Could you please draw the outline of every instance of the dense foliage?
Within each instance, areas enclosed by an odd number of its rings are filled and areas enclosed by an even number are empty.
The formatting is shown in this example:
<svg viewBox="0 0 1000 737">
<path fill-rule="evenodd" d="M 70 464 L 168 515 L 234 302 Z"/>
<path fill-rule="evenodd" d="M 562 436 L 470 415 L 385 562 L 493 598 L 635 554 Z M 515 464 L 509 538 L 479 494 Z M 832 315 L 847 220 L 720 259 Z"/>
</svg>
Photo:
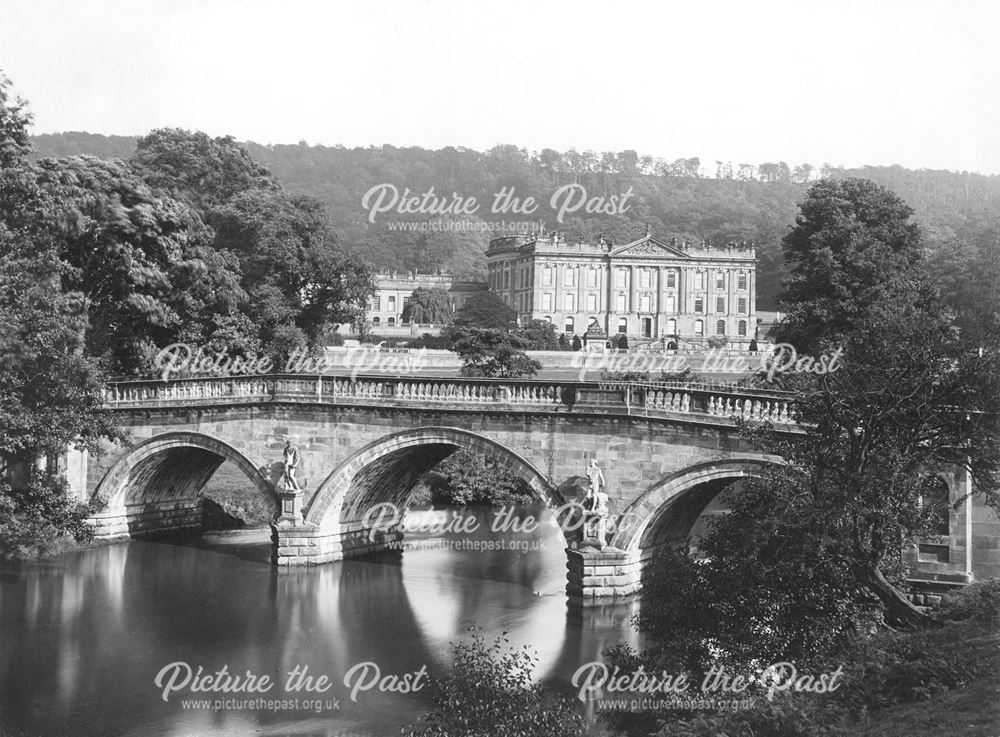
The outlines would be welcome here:
<svg viewBox="0 0 1000 737">
<path fill-rule="evenodd" d="M 542 686 L 532 680 L 532 674 L 537 658 L 526 648 L 513 648 L 504 635 L 488 643 L 480 631 L 474 631 L 469 641 L 453 643 L 454 666 L 445 676 L 431 678 L 429 690 L 435 702 L 435 710 L 423 716 L 423 725 L 404 727 L 403 734 L 412 737 L 572 737 L 584 734 L 583 720 L 568 698 L 546 692 Z"/>
<path fill-rule="evenodd" d="M 473 377 L 492 377 L 509 378 L 535 375 L 541 368 L 541 364 L 538 360 L 528 357 L 525 352 L 529 347 L 528 341 L 515 332 L 484 328 L 462 328 L 453 333 L 453 343 L 451 349 L 463 359 L 462 375 Z"/>
<path fill-rule="evenodd" d="M 71 447 L 99 452 L 102 442 L 123 440 L 102 400 L 107 375 L 151 372 L 159 349 L 176 342 L 235 355 L 269 354 L 279 359 L 293 350 L 325 346 L 336 326 L 359 316 L 374 286 L 368 266 L 338 246 L 322 203 L 303 195 L 290 194 L 234 140 L 175 130 L 155 131 L 139 141 L 130 159 L 100 159 L 86 155 L 30 160 L 29 117 L 25 105 L 10 93 L 10 83 L 0 74 L 0 372 L 0 541 L 3 555 L 24 555 L 47 548 L 62 535 L 84 540 L 90 533 L 83 521 L 94 507 L 69 500 L 59 469 L 60 456 Z"/>
<path fill-rule="evenodd" d="M 405 323 L 430 324 L 441 325 L 450 323 L 453 319 L 452 306 L 447 290 L 422 287 L 414 289 L 403 309 L 401 320 Z"/>
<path fill-rule="evenodd" d="M 931 254 L 948 262 L 939 273 L 943 284 L 959 284 L 962 263 L 975 252 L 977 242 L 995 246 L 1000 177 L 961 172 L 910 170 L 897 166 L 848 169 L 827 165 L 815 171 L 807 164 L 703 162 L 686 158 L 668 161 L 630 152 L 529 151 L 504 144 L 485 152 L 449 147 L 434 151 L 415 147 L 399 148 L 388 145 L 359 148 L 327 146 L 247 144 L 248 152 L 290 190 L 309 194 L 327 205 L 331 224 L 342 243 L 356 245 L 380 270 L 432 272 L 441 268 L 462 277 L 482 278 L 485 272 L 484 249 L 494 231 L 404 232 L 388 228 L 389 214 L 369 223 L 361 206 L 363 196 L 374 184 L 387 183 L 421 194 L 432 187 L 439 193 L 458 192 L 488 205 L 502 187 L 514 187 L 519 197 L 535 196 L 543 206 L 533 219 L 565 231 L 570 238 L 605 236 L 621 244 L 644 234 L 647 222 L 657 236 L 715 241 L 753 240 L 759 248 L 758 308 L 774 309 L 781 286 L 781 239 L 795 219 L 796 207 L 812 179 L 862 177 L 892 189 L 913 208 Z M 559 185 L 582 183 L 590 196 L 619 195 L 633 187 L 630 210 L 616 216 L 572 214 L 561 224 L 555 221 L 547 202 Z M 90 154 L 106 158 L 129 158 L 135 149 L 135 138 L 68 133 L 38 136 L 35 141 L 41 156 Z M 469 219 L 495 219 L 487 211 Z"/>
<path fill-rule="evenodd" d="M 655 566 L 637 624 L 655 643 L 641 655 L 621 650 L 614 655 L 620 660 L 685 668 L 702 674 L 715 662 L 746 670 L 779 660 L 810 668 L 841 661 L 853 664 L 857 681 L 874 692 L 841 705 L 849 713 L 959 685 L 968 674 L 961 664 L 941 653 L 943 641 L 934 640 L 938 655 L 931 659 L 921 651 L 933 637 L 871 639 L 883 621 L 909 629 L 930 623 L 898 589 L 906 575 L 901 552 L 919 536 L 931 534 L 940 511 L 928 503 L 939 472 L 963 469 L 972 476 L 974 492 L 1000 509 L 1000 334 L 983 329 L 972 339 L 962 333 L 928 278 L 919 231 L 912 227 L 911 212 L 894 194 L 867 181 L 819 182 L 809 190 L 797 226 L 783 242 L 791 269 L 786 293 L 787 319 L 778 332 L 803 349 L 804 361 L 784 382 L 795 394 L 796 434 L 781 434 L 768 424 L 744 423 L 743 432 L 763 450 L 780 460 L 762 478 L 745 480 L 727 492 L 728 514 L 713 518 L 697 545 L 700 557 L 692 560 L 684 549 L 666 554 Z M 838 720 L 807 701 L 797 705 L 768 703 L 743 716 L 718 718 L 683 733 L 703 734 L 734 729 L 781 734 L 824 734 Z M 883 704 L 876 693 L 889 693 Z"/>
<path fill-rule="evenodd" d="M 476 505 L 513 505 L 537 502 L 537 498 L 525 481 L 503 464 L 468 451 L 458 450 L 443 461 L 427 474 L 422 486 L 427 491 L 416 502 L 461 506 Z"/>
<path fill-rule="evenodd" d="M 47 461 L 73 446 L 96 451 L 101 440 L 120 437 L 103 402 L 103 377 L 96 359 L 84 351 L 88 325 L 82 310 L 85 299 L 83 292 L 64 289 L 64 278 L 72 268 L 60 258 L 60 244 L 47 226 L 54 204 L 52 195 L 40 187 L 35 172 L 25 159 L 28 148 L 27 129 L 30 119 L 22 103 L 12 98 L 7 80 L 0 75 L 0 346 L 0 557 L 32 555 L 52 549 L 64 535 L 83 540 L 90 535 L 82 520 L 94 509 L 68 498 L 65 480 Z"/>
</svg>

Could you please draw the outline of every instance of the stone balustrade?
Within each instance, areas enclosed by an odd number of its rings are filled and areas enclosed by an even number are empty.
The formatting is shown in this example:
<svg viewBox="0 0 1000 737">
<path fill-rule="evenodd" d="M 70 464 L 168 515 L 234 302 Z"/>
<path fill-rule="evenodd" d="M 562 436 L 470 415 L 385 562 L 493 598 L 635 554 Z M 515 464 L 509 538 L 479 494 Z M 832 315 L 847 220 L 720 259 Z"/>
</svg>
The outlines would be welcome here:
<svg viewBox="0 0 1000 737">
<path fill-rule="evenodd" d="M 585 382 L 520 379 L 494 379 L 364 376 L 354 378 L 328 375 L 276 374 L 255 376 L 185 378 L 168 381 L 127 381 L 108 383 L 105 401 L 114 408 L 283 402 L 327 404 L 383 404 L 395 406 L 447 406 L 451 408 L 487 408 L 502 411 L 572 411 L 619 415 L 655 416 L 678 415 L 699 416 L 709 421 L 727 424 L 738 418 L 784 424 L 795 423 L 791 399 L 787 393 L 733 388 L 697 383 Z"/>
</svg>

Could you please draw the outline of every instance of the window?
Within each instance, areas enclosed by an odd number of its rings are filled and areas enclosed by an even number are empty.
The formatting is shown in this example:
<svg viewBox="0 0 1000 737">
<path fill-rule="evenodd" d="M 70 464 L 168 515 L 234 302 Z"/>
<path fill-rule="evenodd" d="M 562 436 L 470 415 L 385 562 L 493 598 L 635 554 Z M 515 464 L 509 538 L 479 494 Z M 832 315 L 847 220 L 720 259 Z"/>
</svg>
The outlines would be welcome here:
<svg viewBox="0 0 1000 737">
<path fill-rule="evenodd" d="M 546 311 L 552 310 L 552 293 L 542 293 L 542 309 Z"/>
<path fill-rule="evenodd" d="M 553 270 L 551 266 L 545 266 L 542 271 L 542 286 L 551 286 L 553 277 Z"/>
<path fill-rule="evenodd" d="M 597 294 L 587 294 L 586 297 L 586 309 L 589 311 L 595 311 L 597 308 Z"/>
<path fill-rule="evenodd" d="M 747 272 L 740 272 L 738 275 L 738 284 L 737 288 L 740 290 L 747 290 Z"/>
<path fill-rule="evenodd" d="M 564 286 L 575 286 L 575 268 L 571 267 L 567 267 L 564 273 Z"/>
<path fill-rule="evenodd" d="M 747 336 L 747 323 L 744 319 L 738 322 L 738 336 Z"/>
<path fill-rule="evenodd" d="M 665 311 L 669 313 L 676 312 L 676 296 L 672 294 L 666 295 L 665 304 Z"/>
<path fill-rule="evenodd" d="M 380 317 L 376 316 L 372 318 L 372 324 L 378 326 L 376 325 L 380 325 Z"/>
<path fill-rule="evenodd" d="M 640 312 L 651 312 L 651 305 L 652 301 L 651 299 L 651 295 L 647 294 L 641 294 L 640 297 Z"/>
<path fill-rule="evenodd" d="M 616 312 L 626 312 L 627 310 L 626 295 L 623 293 L 618 293 L 616 296 Z"/>
<path fill-rule="evenodd" d="M 718 320 L 716 327 L 716 335 L 725 335 L 726 329 L 725 320 Z"/>
<path fill-rule="evenodd" d="M 648 289 L 651 285 L 652 277 L 652 271 L 649 269 L 641 269 L 639 273 L 640 275 L 640 287 Z"/>
<path fill-rule="evenodd" d="M 503 275 L 503 288 L 509 288 L 510 284 L 510 271 L 508 266 L 505 265 Z"/>
<path fill-rule="evenodd" d="M 702 313 L 704 310 L 704 297 L 696 297 L 694 301 L 694 313 Z"/>
<path fill-rule="evenodd" d="M 381 295 L 377 295 L 372 298 L 371 307 L 372 311 L 381 311 Z"/>
<path fill-rule="evenodd" d="M 395 325 L 395 318 L 393 317 L 389 317 L 387 321 L 387 325 L 391 326 Z"/>
<path fill-rule="evenodd" d="M 676 288 L 676 272 L 673 270 L 668 270 L 666 276 L 666 286 L 669 288 Z"/>
<path fill-rule="evenodd" d="M 705 289 L 705 271 L 696 271 L 694 275 L 694 289 Z"/>
<path fill-rule="evenodd" d="M 725 298 L 719 296 L 716 300 L 716 312 L 721 314 L 725 314 Z"/>
<path fill-rule="evenodd" d="M 647 317 L 642 319 L 642 335 L 648 338 L 652 337 L 652 319 Z"/>
<path fill-rule="evenodd" d="M 695 321 L 694 329 L 695 335 L 700 336 L 704 335 L 704 324 L 703 320 L 699 319 Z"/>
<path fill-rule="evenodd" d="M 618 268 L 616 272 L 616 287 L 624 287 L 627 285 L 627 281 L 626 270 L 622 268 Z"/>
<path fill-rule="evenodd" d="M 627 332 L 628 323 L 626 318 L 620 318 L 618 325 L 618 333 L 622 334 L 626 334 Z"/>
<path fill-rule="evenodd" d="M 597 273 L 597 269 L 591 268 L 587 271 L 587 287 L 597 287 L 598 283 Z"/>
<path fill-rule="evenodd" d="M 544 316 L 543 319 L 544 321 L 550 324 L 552 323 L 552 317 L 547 315 L 548 316 Z"/>
<path fill-rule="evenodd" d="M 947 482 L 939 476 L 925 480 L 919 499 L 920 506 L 929 516 L 929 526 L 928 530 L 931 535 L 946 536 L 950 534 L 950 491 Z"/>
<path fill-rule="evenodd" d="M 574 333 L 574 321 L 573 317 L 567 317 L 565 323 L 564 332 L 569 333 Z"/>
<path fill-rule="evenodd" d="M 715 289 L 725 289 L 725 272 L 721 271 L 717 271 L 715 281 Z"/>
<path fill-rule="evenodd" d="M 677 323 L 676 319 L 669 319 L 667 322 L 667 334 L 672 335 L 676 335 L 677 331 Z"/>
<path fill-rule="evenodd" d="M 747 299 L 744 297 L 740 297 L 738 300 L 738 310 L 737 310 L 739 314 L 747 314 Z"/>
<path fill-rule="evenodd" d="M 568 311 L 575 311 L 576 308 L 575 303 L 575 294 L 570 292 L 565 292 L 563 302 L 563 310 Z"/>
<path fill-rule="evenodd" d="M 388 312 L 396 312 L 396 296 L 388 296 Z"/>
</svg>

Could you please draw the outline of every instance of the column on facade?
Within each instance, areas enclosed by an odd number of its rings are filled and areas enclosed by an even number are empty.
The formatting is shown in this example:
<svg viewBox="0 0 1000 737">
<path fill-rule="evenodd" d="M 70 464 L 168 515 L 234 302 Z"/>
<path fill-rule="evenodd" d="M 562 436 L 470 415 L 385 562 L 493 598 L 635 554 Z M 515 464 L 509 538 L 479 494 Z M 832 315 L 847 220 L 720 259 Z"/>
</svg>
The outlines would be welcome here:
<svg viewBox="0 0 1000 737">
<path fill-rule="evenodd" d="M 686 277 L 687 267 L 678 265 L 677 270 L 675 299 L 676 327 L 676 331 L 679 335 L 682 331 L 682 321 L 681 316 L 685 313 L 684 302 L 686 291 Z"/>
<path fill-rule="evenodd" d="M 727 320 L 730 324 L 730 332 L 738 337 L 739 332 L 737 329 L 740 323 L 740 318 L 735 312 L 740 305 L 740 301 L 736 289 L 740 282 L 740 272 L 739 267 L 729 266 L 729 308 L 726 314 Z"/>
<path fill-rule="evenodd" d="M 629 302 L 627 306 L 627 313 L 632 314 L 637 313 L 638 311 L 636 288 L 636 267 L 630 264 L 628 273 L 629 275 Z"/>
<path fill-rule="evenodd" d="M 563 308 L 563 302 L 561 294 L 564 271 L 565 267 L 563 263 L 557 261 L 554 266 L 553 283 L 554 283 L 553 292 L 553 312 L 560 312 Z M 559 325 L 556 332 L 562 332 L 563 325 Z M 556 318 L 561 321 L 563 318 Z"/>
<path fill-rule="evenodd" d="M 605 334 L 610 335 L 609 327 L 610 323 L 610 315 L 612 300 L 613 276 L 610 261 L 606 264 L 602 264 L 600 269 L 599 284 L 600 288 L 599 293 L 599 303 L 598 307 L 600 312 L 603 317 L 602 321 Z"/>
<path fill-rule="evenodd" d="M 666 285 L 664 268 L 661 264 L 657 269 L 656 276 L 656 293 L 653 299 L 653 310 L 655 315 L 654 324 L 654 337 L 658 337 L 663 334 L 665 327 L 665 308 L 664 293 Z"/>
</svg>

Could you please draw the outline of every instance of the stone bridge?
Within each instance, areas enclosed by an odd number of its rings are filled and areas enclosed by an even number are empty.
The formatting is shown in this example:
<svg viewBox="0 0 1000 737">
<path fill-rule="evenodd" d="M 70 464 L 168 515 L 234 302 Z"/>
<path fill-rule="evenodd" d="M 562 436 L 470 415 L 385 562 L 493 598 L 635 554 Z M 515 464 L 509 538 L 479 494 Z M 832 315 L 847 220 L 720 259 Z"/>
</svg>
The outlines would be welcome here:
<svg viewBox="0 0 1000 737">
<path fill-rule="evenodd" d="M 526 481 L 541 500 L 564 516 L 579 513 L 579 486 L 573 483 L 593 457 L 604 470 L 611 512 L 607 549 L 583 545 L 568 531 L 568 593 L 586 599 L 630 594 L 640 588 L 642 568 L 660 546 L 685 540 L 699 514 L 721 490 L 738 479 L 759 475 L 772 460 L 753 450 L 736 430 L 737 416 L 769 420 L 793 433 L 788 398 L 776 392 L 730 391 L 697 384 L 653 385 L 523 380 L 269 375 L 118 383 L 109 385 L 107 399 L 132 441 L 87 462 L 85 493 L 106 499 L 107 508 L 92 520 L 101 539 L 199 526 L 201 522 L 200 491 L 221 464 L 231 461 L 260 493 L 280 497 L 281 512 L 274 525 L 274 562 L 280 565 L 323 563 L 386 549 L 402 537 L 398 526 L 375 526 L 365 512 L 384 502 L 403 506 L 417 478 L 457 449 L 470 449 L 502 463 Z M 298 446 L 301 493 L 285 492 L 280 484 L 282 448 L 289 437 Z"/>
</svg>

